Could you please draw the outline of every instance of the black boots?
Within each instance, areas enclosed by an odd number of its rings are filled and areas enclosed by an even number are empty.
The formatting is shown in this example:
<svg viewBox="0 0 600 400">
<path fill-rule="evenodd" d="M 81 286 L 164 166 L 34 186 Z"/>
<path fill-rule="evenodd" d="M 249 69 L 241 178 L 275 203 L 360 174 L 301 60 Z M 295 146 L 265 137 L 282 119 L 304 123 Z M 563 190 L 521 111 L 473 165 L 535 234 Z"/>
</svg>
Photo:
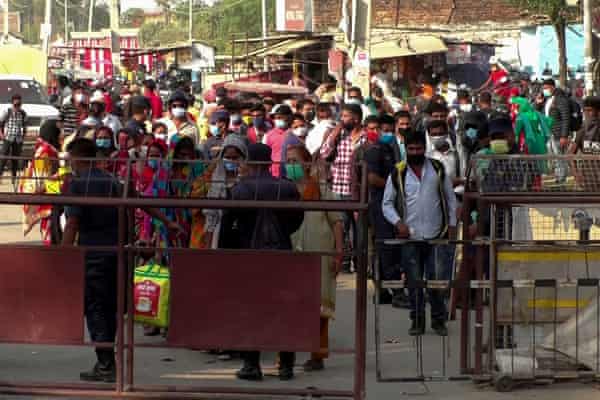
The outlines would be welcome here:
<svg viewBox="0 0 600 400">
<path fill-rule="evenodd" d="M 83 372 L 80 375 L 80 379 L 83 381 L 93 382 L 97 382 L 114 383 L 116 380 L 116 370 L 114 362 L 107 365 L 103 365 L 101 362 L 97 362 L 92 370 Z"/>
<path fill-rule="evenodd" d="M 421 317 L 414 319 L 413 318 L 409 331 L 409 335 L 412 336 L 421 336 L 425 334 L 425 318 L 419 318 Z"/>
<path fill-rule="evenodd" d="M 447 336 L 448 334 L 448 330 L 446 326 L 446 322 L 443 320 L 433 320 L 431 326 L 432 329 L 437 335 L 442 336 Z"/>
<path fill-rule="evenodd" d="M 251 364 L 244 363 L 243 367 L 236 373 L 237 378 L 242 380 L 255 381 L 260 381 L 263 379 L 263 375 L 260 366 L 251 365 Z"/>
</svg>

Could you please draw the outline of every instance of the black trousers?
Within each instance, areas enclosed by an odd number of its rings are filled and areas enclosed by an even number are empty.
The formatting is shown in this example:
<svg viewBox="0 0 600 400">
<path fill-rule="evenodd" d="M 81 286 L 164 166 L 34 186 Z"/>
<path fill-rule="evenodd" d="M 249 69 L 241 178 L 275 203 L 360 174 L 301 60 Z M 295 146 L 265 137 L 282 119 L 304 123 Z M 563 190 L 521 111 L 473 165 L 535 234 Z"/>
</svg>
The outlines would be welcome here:
<svg viewBox="0 0 600 400">
<path fill-rule="evenodd" d="M 85 296 L 85 318 L 92 342 L 115 343 L 117 320 L 117 256 L 99 253 L 88 253 L 86 257 Z M 114 365 L 114 348 L 96 348 L 96 352 L 99 363 L 105 366 Z"/>
<path fill-rule="evenodd" d="M 242 353 L 242 357 L 245 365 L 256 367 L 260 367 L 260 352 L 256 351 L 251 351 Z M 279 352 L 280 364 L 280 368 L 287 368 L 285 367 L 293 368 L 295 363 L 295 353 L 291 352 Z"/>
<path fill-rule="evenodd" d="M 11 141 L 5 140 L 3 143 L 1 154 L 6 157 L 17 157 L 21 156 L 23 144 L 15 141 Z M 18 160 L 11 160 L 12 177 L 15 178 L 17 175 L 17 173 L 20 163 Z M 0 177 L 4 172 L 5 168 L 8 161 L 5 157 L 0 160 Z"/>
</svg>

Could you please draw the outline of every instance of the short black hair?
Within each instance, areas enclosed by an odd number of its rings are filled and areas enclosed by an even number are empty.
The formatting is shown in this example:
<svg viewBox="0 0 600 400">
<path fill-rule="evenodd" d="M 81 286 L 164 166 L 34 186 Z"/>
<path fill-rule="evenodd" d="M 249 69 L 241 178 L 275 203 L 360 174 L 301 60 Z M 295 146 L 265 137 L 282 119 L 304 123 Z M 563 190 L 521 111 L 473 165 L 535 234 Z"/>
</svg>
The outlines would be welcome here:
<svg viewBox="0 0 600 400">
<path fill-rule="evenodd" d="M 380 122 L 378 117 L 374 115 L 369 115 L 364 121 L 364 125 L 366 126 L 370 123 L 375 123 L 379 124 Z"/>
<path fill-rule="evenodd" d="M 583 107 L 589 107 L 597 109 L 600 109 L 600 97 L 596 96 L 589 96 L 584 99 L 583 103 Z"/>
<path fill-rule="evenodd" d="M 274 106 L 276 104 L 274 100 L 271 98 L 264 98 L 263 100 L 263 104 L 265 105 L 269 104 L 268 105 Z"/>
<path fill-rule="evenodd" d="M 12 95 L 11 100 L 11 101 L 18 100 L 22 100 L 22 98 L 21 94 L 17 93 L 16 93 Z"/>
<path fill-rule="evenodd" d="M 342 108 L 343 111 L 347 111 L 358 117 L 358 119 L 362 121 L 363 117 L 362 109 L 359 105 L 351 104 L 345 104 Z"/>
<path fill-rule="evenodd" d="M 292 121 L 295 120 L 300 120 L 306 122 L 304 115 L 303 115 L 299 113 L 294 113 L 292 116 Z"/>
<path fill-rule="evenodd" d="M 174 156 L 178 155 L 178 153 L 180 153 L 182 149 L 186 148 L 190 148 L 195 151 L 195 145 L 193 139 L 187 136 L 183 136 L 177 143 L 174 149 Z"/>
<path fill-rule="evenodd" d="M 380 124 L 384 124 L 395 125 L 395 121 L 394 117 L 388 114 L 383 114 L 383 115 L 379 117 L 379 122 Z"/>
<path fill-rule="evenodd" d="M 447 113 L 449 112 L 447 106 L 444 105 L 432 100 L 429 104 L 427 108 L 427 113 L 431 115 L 436 112 L 441 113 Z"/>
<path fill-rule="evenodd" d="M 440 128 L 444 128 L 447 133 L 448 129 L 448 126 L 446 122 L 445 121 L 437 120 L 433 120 L 429 122 L 428 126 L 428 130 L 436 129 Z"/>
<path fill-rule="evenodd" d="M 305 98 L 298 101 L 297 104 L 296 108 L 299 110 L 300 110 L 305 106 L 303 105 L 310 104 L 315 105 L 315 102 L 312 100 L 308 98 Z"/>
<path fill-rule="evenodd" d="M 546 79 L 543 81 L 543 85 L 547 85 L 551 86 L 556 87 L 556 83 L 555 80 L 550 78 L 551 79 Z"/>
<path fill-rule="evenodd" d="M 168 129 L 167 125 L 161 122 L 157 122 L 152 125 L 152 132 L 153 132 L 159 128 L 165 128 L 165 130 L 169 130 Z"/>
<path fill-rule="evenodd" d="M 266 109 L 265 109 L 264 105 L 260 104 L 255 104 L 251 109 L 250 111 L 253 112 L 261 112 L 266 113 Z"/>
<path fill-rule="evenodd" d="M 317 112 L 322 112 L 326 111 L 332 113 L 332 111 L 329 103 L 319 103 L 316 108 L 317 110 Z"/>
<path fill-rule="evenodd" d="M 362 90 L 358 87 L 354 86 L 352 87 L 347 90 L 348 94 L 351 92 L 358 92 L 362 97 Z"/>
<path fill-rule="evenodd" d="M 411 144 L 419 144 L 425 146 L 427 142 L 425 133 L 423 131 L 419 130 L 411 130 L 404 135 L 404 141 L 407 146 Z"/>
<path fill-rule="evenodd" d="M 470 94 L 468 90 L 461 89 L 457 91 L 457 98 L 460 99 L 470 99 Z"/>
<path fill-rule="evenodd" d="M 492 102 L 492 94 L 489 92 L 482 92 L 479 96 L 479 102 L 489 104 L 493 103 Z"/>
<path fill-rule="evenodd" d="M 93 140 L 85 138 L 80 137 L 74 139 L 68 146 L 67 150 L 73 158 L 95 158 L 97 150 L 96 146 Z"/>
<path fill-rule="evenodd" d="M 411 119 L 412 121 L 412 117 L 409 111 L 404 110 L 400 110 L 394 114 L 394 118 L 396 122 L 401 118 L 408 118 L 410 122 Z"/>
</svg>

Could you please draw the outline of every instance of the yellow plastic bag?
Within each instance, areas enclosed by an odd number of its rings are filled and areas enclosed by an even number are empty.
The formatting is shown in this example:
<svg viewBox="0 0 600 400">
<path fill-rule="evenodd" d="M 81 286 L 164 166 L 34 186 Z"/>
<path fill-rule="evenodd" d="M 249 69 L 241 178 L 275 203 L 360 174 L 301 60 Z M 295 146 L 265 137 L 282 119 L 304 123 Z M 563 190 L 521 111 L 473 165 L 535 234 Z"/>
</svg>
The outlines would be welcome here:
<svg viewBox="0 0 600 400">
<path fill-rule="evenodd" d="M 134 292 L 133 296 L 134 306 L 134 321 L 161 328 L 167 328 L 169 324 L 170 282 L 170 273 L 168 268 L 155 264 L 137 267 L 134 274 Z"/>
</svg>

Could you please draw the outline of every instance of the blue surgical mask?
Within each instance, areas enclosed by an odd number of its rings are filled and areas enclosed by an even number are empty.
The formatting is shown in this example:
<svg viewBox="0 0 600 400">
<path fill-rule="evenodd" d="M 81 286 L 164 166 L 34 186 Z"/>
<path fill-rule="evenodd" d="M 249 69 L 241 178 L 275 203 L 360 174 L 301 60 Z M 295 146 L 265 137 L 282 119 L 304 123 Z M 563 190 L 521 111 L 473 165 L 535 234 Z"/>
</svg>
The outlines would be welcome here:
<svg viewBox="0 0 600 400">
<path fill-rule="evenodd" d="M 241 124 L 242 120 L 242 118 L 240 114 L 234 114 L 232 115 L 231 116 L 231 120 L 232 124 L 237 125 Z"/>
<path fill-rule="evenodd" d="M 379 139 L 379 143 L 388 145 L 394 142 L 394 136 L 393 132 L 384 132 L 380 135 Z"/>
<path fill-rule="evenodd" d="M 111 140 L 108 138 L 97 138 L 95 142 L 96 142 L 96 147 L 102 149 L 109 149 L 111 146 Z"/>
<path fill-rule="evenodd" d="M 211 125 L 209 126 L 210 134 L 213 136 L 218 136 L 220 132 L 220 130 L 218 126 L 216 125 Z"/>
<path fill-rule="evenodd" d="M 223 159 L 223 163 L 224 167 L 227 172 L 232 172 L 236 173 L 238 169 L 238 164 L 235 162 L 231 160 L 225 159 Z"/>
<path fill-rule="evenodd" d="M 255 117 L 253 120 L 253 125 L 258 128 L 263 128 L 264 124 L 264 117 Z"/>
<path fill-rule="evenodd" d="M 478 134 L 478 133 L 477 129 L 473 128 L 468 128 L 466 131 L 466 135 L 469 139 L 474 140 L 477 138 Z"/>
<path fill-rule="evenodd" d="M 287 128 L 287 121 L 279 119 L 274 120 L 276 128 L 283 129 Z"/>
<path fill-rule="evenodd" d="M 156 170 L 160 167 L 160 160 L 156 159 L 149 159 L 148 161 L 148 165 L 151 169 Z"/>
</svg>

